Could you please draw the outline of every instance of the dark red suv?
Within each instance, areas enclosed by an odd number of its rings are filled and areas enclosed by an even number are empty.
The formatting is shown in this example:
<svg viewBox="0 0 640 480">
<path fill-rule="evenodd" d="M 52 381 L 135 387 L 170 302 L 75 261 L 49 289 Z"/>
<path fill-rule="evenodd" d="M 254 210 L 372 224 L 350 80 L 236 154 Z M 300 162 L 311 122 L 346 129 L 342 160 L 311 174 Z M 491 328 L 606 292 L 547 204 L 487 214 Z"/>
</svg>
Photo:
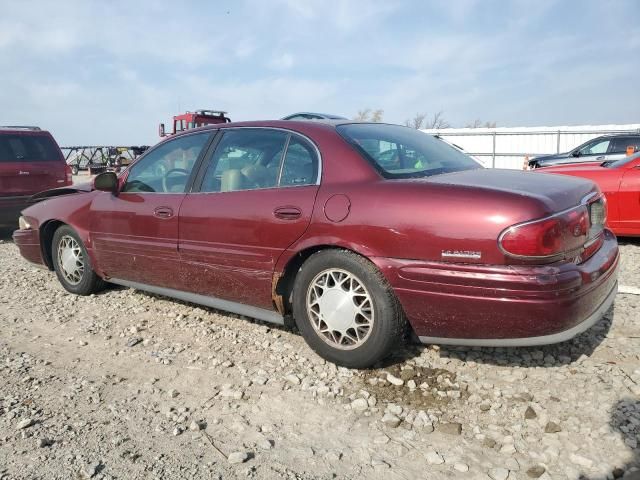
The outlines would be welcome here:
<svg viewBox="0 0 640 480">
<path fill-rule="evenodd" d="M 30 196 L 35 193 L 52 188 L 72 185 L 72 179 L 71 169 L 66 164 L 62 152 L 50 133 L 37 127 L 17 126 L 0 126 L 0 226 L 16 226 L 20 215 L 20 211 L 28 205 Z"/>
</svg>

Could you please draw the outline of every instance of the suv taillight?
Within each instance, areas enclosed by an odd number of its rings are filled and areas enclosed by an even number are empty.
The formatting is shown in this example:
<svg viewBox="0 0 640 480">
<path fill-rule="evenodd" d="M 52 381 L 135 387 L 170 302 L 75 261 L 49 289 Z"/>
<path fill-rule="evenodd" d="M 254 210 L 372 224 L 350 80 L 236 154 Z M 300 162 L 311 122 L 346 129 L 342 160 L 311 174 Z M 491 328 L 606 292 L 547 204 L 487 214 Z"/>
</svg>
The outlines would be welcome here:
<svg viewBox="0 0 640 480">
<path fill-rule="evenodd" d="M 589 239 L 590 225 L 589 210 L 586 204 L 566 212 L 542 219 L 523 223 L 512 226 L 503 231 L 499 238 L 500 247 L 506 254 L 516 257 L 533 257 L 552 258 L 568 252 L 581 250 Z"/>
<path fill-rule="evenodd" d="M 65 166 L 65 171 L 66 183 L 70 185 L 73 183 L 73 179 L 72 168 L 67 163 Z"/>
</svg>

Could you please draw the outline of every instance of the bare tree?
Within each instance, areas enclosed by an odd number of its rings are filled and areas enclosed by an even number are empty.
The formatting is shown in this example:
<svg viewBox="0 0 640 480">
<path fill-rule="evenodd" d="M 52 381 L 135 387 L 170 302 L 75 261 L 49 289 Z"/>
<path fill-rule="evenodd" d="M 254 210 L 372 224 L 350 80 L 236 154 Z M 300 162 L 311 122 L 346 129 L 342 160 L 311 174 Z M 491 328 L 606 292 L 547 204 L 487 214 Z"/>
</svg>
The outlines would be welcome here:
<svg viewBox="0 0 640 480">
<path fill-rule="evenodd" d="M 426 114 L 424 113 L 418 113 L 411 119 L 409 119 L 405 120 L 405 126 L 414 128 L 415 129 L 419 129 L 423 128 L 424 119 L 426 118 Z"/>
<path fill-rule="evenodd" d="M 474 122 L 466 125 L 466 128 L 496 128 L 496 121 L 492 122 L 488 121 L 484 122 L 477 118 Z"/>
<path fill-rule="evenodd" d="M 433 115 L 430 119 L 426 118 L 429 116 L 425 113 L 418 113 L 411 119 L 405 121 L 405 125 L 417 129 L 440 129 L 449 128 L 450 124 L 444 119 L 443 111 L 439 111 Z"/>
<path fill-rule="evenodd" d="M 353 120 L 358 121 L 368 121 L 371 111 L 371 109 L 367 108 L 366 109 L 360 110 L 358 112 L 354 118 L 353 119 Z"/>
<path fill-rule="evenodd" d="M 374 111 L 373 112 L 371 115 L 370 121 L 375 122 L 381 122 L 383 117 L 384 111 L 385 110 L 379 109 L 378 109 Z"/>
<path fill-rule="evenodd" d="M 384 110 L 380 109 L 372 110 L 369 108 L 365 108 L 367 109 L 359 110 L 354 119 L 356 121 L 360 121 L 381 122 L 384 114 Z"/>
<path fill-rule="evenodd" d="M 439 111 L 433 115 L 429 122 L 425 122 L 425 128 L 430 129 L 445 129 L 450 127 L 450 124 L 445 120 L 443 115 L 443 111 Z"/>
</svg>

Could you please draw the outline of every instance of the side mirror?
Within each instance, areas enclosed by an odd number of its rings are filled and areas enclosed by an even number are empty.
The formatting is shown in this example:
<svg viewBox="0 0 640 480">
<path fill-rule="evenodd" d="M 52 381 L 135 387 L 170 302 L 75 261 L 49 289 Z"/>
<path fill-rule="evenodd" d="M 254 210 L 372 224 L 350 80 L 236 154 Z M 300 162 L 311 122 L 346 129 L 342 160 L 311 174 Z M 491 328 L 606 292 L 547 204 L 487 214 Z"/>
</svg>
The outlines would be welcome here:
<svg viewBox="0 0 640 480">
<path fill-rule="evenodd" d="M 158 128 L 158 132 L 160 137 L 164 137 L 165 135 L 165 125 L 162 123 L 160 123 Z"/>
<path fill-rule="evenodd" d="M 95 177 L 93 181 L 93 185 L 95 190 L 110 192 L 114 194 L 118 193 L 118 179 L 117 175 L 113 172 L 103 172 Z"/>
<path fill-rule="evenodd" d="M 574 151 L 570 154 L 574 157 L 579 157 L 580 155 L 580 151 L 578 150 Z"/>
</svg>

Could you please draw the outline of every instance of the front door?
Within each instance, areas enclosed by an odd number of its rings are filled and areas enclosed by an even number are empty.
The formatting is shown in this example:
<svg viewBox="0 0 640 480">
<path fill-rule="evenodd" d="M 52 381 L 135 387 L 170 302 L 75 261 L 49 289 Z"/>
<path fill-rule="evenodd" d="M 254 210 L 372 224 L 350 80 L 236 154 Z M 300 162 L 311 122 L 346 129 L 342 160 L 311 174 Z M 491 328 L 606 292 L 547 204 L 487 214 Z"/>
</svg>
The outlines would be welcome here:
<svg viewBox="0 0 640 480">
<path fill-rule="evenodd" d="M 272 308 L 271 283 L 275 265 L 280 255 L 303 234 L 309 224 L 319 183 L 319 157 L 315 148 L 307 139 L 287 131 L 267 129 L 238 128 L 225 130 L 211 158 L 203 162 L 198 182 L 198 191 L 187 195 L 180 210 L 180 229 L 179 250 L 181 255 L 184 282 L 190 291 L 227 300 L 265 308 Z"/>
<path fill-rule="evenodd" d="M 177 248 L 178 236 L 178 214 L 198 158 L 213 133 L 208 131 L 178 137 L 164 142 L 144 155 L 125 173 L 126 179 L 118 195 L 105 192 L 99 193 L 91 204 L 91 235 L 94 252 L 102 271 L 110 278 L 170 288 L 179 288 L 179 261 Z"/>
</svg>

